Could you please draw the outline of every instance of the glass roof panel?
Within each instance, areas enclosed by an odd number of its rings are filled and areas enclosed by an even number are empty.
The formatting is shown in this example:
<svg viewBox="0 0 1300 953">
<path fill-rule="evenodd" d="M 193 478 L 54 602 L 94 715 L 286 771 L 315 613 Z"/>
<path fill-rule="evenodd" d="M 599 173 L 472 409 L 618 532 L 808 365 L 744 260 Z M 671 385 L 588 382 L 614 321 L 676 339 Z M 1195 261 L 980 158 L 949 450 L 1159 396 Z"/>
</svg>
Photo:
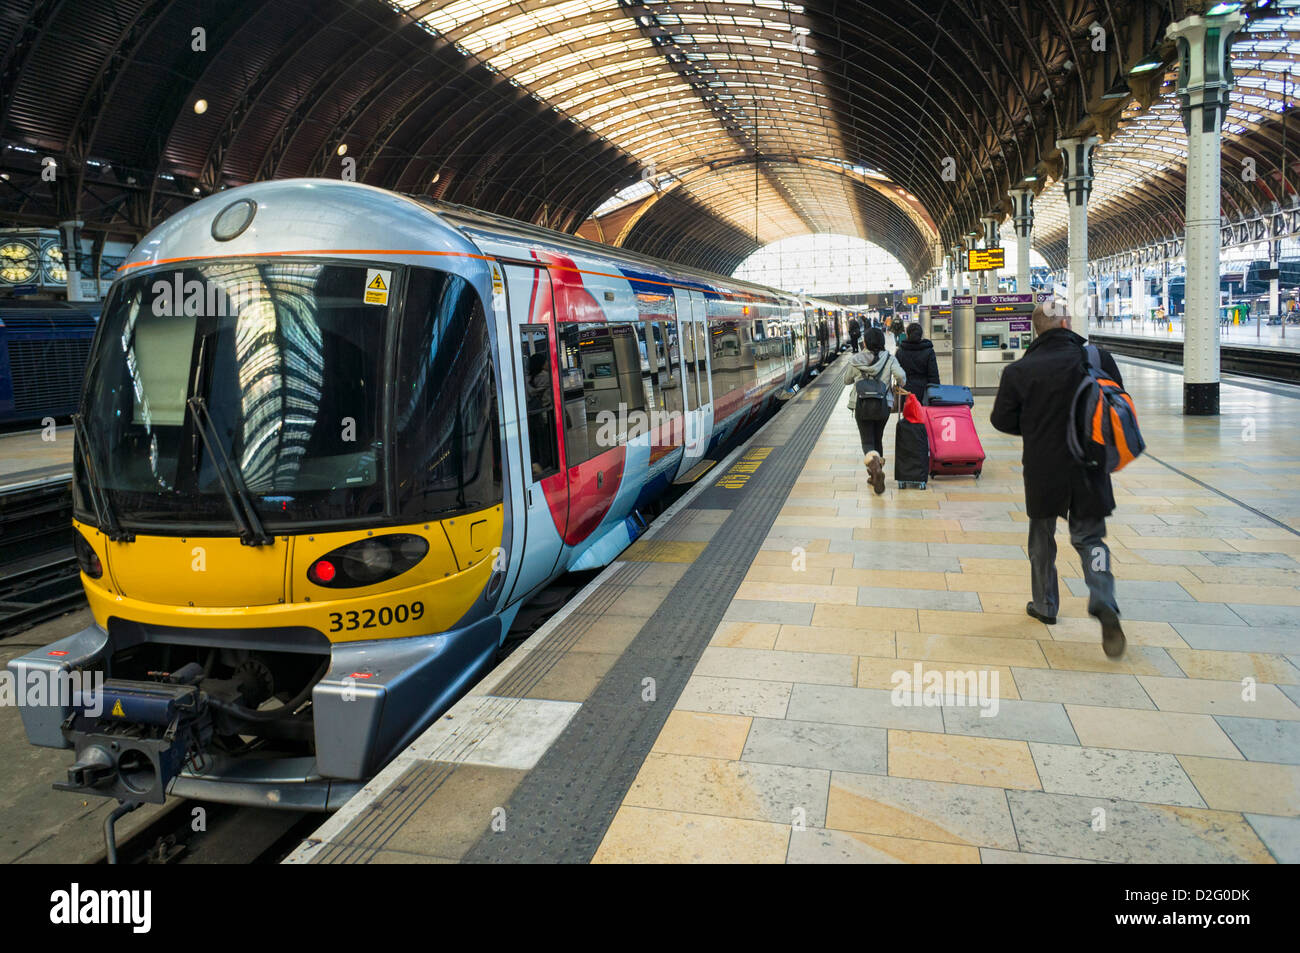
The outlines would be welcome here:
<svg viewBox="0 0 1300 953">
<path fill-rule="evenodd" d="M 723 0 L 683 4 L 649 0 L 630 8 L 617 0 L 434 0 L 390 0 L 442 36 L 595 134 L 609 140 L 658 174 L 686 174 L 709 163 L 742 161 L 740 169 L 695 176 L 686 190 L 718 215 L 750 233 L 756 229 L 765 240 L 811 230 L 862 231 L 855 188 L 850 179 L 833 171 L 814 172 L 788 163 L 779 169 L 765 158 L 755 187 L 753 156 L 845 157 L 846 151 L 804 6 L 787 0 Z M 633 183 L 600 208 L 619 208 L 633 194 L 647 195 L 643 183 Z"/>
<path fill-rule="evenodd" d="M 1165 78 L 1160 97 L 1146 114 L 1138 114 L 1135 107 L 1125 111 L 1119 131 L 1110 141 L 1099 146 L 1094 154 L 1094 188 L 1089 204 L 1089 218 L 1096 222 L 1124 213 L 1135 197 L 1171 194 L 1180 219 L 1183 197 L 1181 183 L 1186 169 L 1186 138 L 1175 93 L 1176 73 L 1172 71 Z M 1233 41 L 1232 58 L 1235 82 L 1223 130 L 1225 144 L 1251 134 L 1263 124 L 1278 122 L 1285 91 L 1294 109 L 1300 72 L 1300 4 L 1283 5 L 1285 15 L 1254 21 Z M 1034 242 L 1040 245 L 1063 243 L 1067 225 L 1067 208 L 1060 183 L 1051 183 L 1035 201 Z M 1178 184 L 1170 191 L 1164 182 Z"/>
</svg>

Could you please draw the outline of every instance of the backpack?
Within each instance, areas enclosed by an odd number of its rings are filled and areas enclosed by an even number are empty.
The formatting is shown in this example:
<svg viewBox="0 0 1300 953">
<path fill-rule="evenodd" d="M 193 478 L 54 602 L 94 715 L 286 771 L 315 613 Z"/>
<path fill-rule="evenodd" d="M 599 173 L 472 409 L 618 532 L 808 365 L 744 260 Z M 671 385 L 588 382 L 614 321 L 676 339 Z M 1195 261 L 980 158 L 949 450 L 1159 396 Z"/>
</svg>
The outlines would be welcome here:
<svg viewBox="0 0 1300 953">
<path fill-rule="evenodd" d="M 1085 355 L 1084 378 L 1076 390 L 1071 405 L 1067 431 L 1067 444 L 1074 459 L 1090 470 L 1103 469 L 1107 474 L 1120 470 L 1144 451 L 1145 444 L 1139 429 L 1135 405 L 1129 394 L 1107 376 L 1100 363 L 1100 354 L 1096 345 L 1086 344 L 1084 348 Z"/>
<path fill-rule="evenodd" d="M 856 413 L 865 420 L 883 420 L 889 417 L 893 408 L 892 394 L 889 383 L 884 378 L 864 377 L 855 381 L 855 390 L 857 398 Z M 882 371 L 887 372 L 889 368 L 889 361 L 887 360 Z"/>
</svg>

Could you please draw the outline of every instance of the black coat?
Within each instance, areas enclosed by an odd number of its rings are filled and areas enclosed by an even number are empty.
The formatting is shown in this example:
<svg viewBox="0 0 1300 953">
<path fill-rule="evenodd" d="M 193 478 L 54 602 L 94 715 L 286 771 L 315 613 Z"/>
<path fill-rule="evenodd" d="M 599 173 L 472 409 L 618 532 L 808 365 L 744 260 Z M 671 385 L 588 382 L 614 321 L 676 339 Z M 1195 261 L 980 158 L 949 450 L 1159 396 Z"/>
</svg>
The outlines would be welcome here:
<svg viewBox="0 0 1300 953">
<path fill-rule="evenodd" d="M 898 345 L 895 356 L 907 375 L 906 389 L 917 397 L 922 398 L 928 385 L 937 385 L 941 383 L 938 365 L 932 342 L 926 338 L 918 342 L 904 341 Z"/>
<path fill-rule="evenodd" d="M 1115 506 L 1110 477 L 1104 470 L 1090 472 L 1074 461 L 1066 443 L 1067 425 L 1072 398 L 1084 375 L 1083 338 L 1066 328 L 1055 328 L 1037 337 L 1019 360 L 1004 367 L 990 420 L 998 431 L 1023 436 L 1022 456 L 1027 515 L 1031 518 L 1074 515 L 1095 518 L 1109 517 Z M 1122 380 L 1112 355 L 1100 348 L 1101 367 L 1122 387 Z"/>
</svg>

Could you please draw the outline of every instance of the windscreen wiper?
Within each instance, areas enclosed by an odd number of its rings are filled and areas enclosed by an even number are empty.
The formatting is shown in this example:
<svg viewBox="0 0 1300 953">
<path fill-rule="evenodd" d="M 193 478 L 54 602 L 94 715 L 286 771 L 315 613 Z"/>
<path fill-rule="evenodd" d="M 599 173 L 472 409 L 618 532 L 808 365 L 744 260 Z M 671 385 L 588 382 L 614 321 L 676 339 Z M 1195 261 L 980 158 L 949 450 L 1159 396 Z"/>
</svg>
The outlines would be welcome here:
<svg viewBox="0 0 1300 953">
<path fill-rule="evenodd" d="M 112 542 L 133 542 L 136 536 L 122 528 L 107 496 L 99 482 L 95 464 L 95 449 L 81 414 L 73 414 L 72 418 L 74 429 L 74 447 L 80 447 L 82 460 L 90 502 L 100 529 Z"/>
<path fill-rule="evenodd" d="M 187 405 L 194 417 L 199 435 L 212 460 L 226 498 L 240 530 L 241 541 L 245 545 L 258 546 L 273 544 L 273 538 L 267 534 L 261 521 L 254 508 L 250 494 L 238 468 L 232 464 L 222 445 L 203 396 L 194 396 L 187 399 Z"/>
</svg>

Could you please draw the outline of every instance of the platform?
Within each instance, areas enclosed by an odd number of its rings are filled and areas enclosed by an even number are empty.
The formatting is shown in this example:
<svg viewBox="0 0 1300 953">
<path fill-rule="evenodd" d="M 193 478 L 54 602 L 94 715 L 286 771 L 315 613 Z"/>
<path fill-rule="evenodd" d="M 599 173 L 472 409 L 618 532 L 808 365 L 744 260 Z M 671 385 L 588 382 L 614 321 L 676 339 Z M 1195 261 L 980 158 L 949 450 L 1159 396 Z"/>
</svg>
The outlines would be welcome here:
<svg viewBox="0 0 1300 953">
<path fill-rule="evenodd" d="M 1138 402 L 1149 452 L 1116 478 L 1117 511 L 1108 525 L 1129 649 L 1118 663 L 1103 656 L 1073 549 L 1060 537 L 1063 602 L 1055 627 L 1030 620 L 1019 441 L 991 430 L 986 398 L 975 409 L 988 458 L 982 479 L 948 478 L 921 490 L 871 492 L 840 387 L 811 387 L 615 563 L 289 857 L 289 862 L 356 863 L 413 862 L 1300 862 L 1300 583 L 1300 389 L 1224 384 L 1220 418 L 1184 418 L 1178 375 L 1125 362 L 1126 383 Z M 986 676 L 986 718 L 972 705 L 897 704 L 890 691 L 897 671 L 972 672 Z"/>
<path fill-rule="evenodd" d="M 62 474 L 71 475 L 73 454 L 73 427 L 68 425 L 56 428 L 53 440 L 44 440 L 42 430 L 36 429 L 0 435 L 0 489 Z"/>
<path fill-rule="evenodd" d="M 115 800 L 92 798 L 54 791 L 51 782 L 64 776 L 73 756 L 69 750 L 34 747 L 27 742 L 17 706 L 0 705 L 0 809 L 6 822 L 0 828 L 0 864 L 85 864 L 102 862 L 104 857 L 103 822 L 116 806 Z M 82 609 L 0 641 L 0 672 L 9 660 L 87 627 L 92 621 L 89 609 Z M 122 842 L 184 802 L 171 798 L 166 805 L 146 805 L 121 819 L 116 826 Z"/>
<path fill-rule="evenodd" d="M 1220 345 L 1240 347 L 1257 347 L 1300 352 L 1300 326 L 1292 325 L 1284 329 L 1281 325 L 1271 326 L 1264 324 L 1259 327 L 1252 321 L 1241 325 L 1219 325 Z M 1114 322 L 1091 319 L 1090 330 L 1101 335 L 1129 336 L 1144 339 L 1182 342 L 1184 336 L 1182 321 L 1176 318 L 1170 330 L 1169 325 L 1123 319 Z"/>
</svg>

